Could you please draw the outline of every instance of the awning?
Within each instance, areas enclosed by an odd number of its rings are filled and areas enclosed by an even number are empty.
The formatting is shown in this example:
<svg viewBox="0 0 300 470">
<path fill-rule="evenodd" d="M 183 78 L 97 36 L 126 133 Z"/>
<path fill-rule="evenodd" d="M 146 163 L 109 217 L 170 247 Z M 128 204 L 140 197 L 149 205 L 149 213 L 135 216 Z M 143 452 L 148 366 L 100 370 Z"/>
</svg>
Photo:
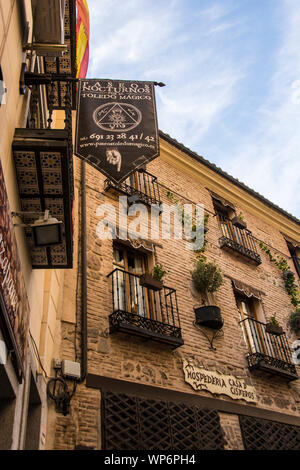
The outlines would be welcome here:
<svg viewBox="0 0 300 470">
<path fill-rule="evenodd" d="M 253 287 L 243 283 L 241 281 L 231 278 L 230 278 L 232 282 L 233 286 L 234 289 L 240 293 L 244 294 L 245 295 L 250 298 L 253 297 L 257 299 L 261 300 L 261 295 L 264 294 L 264 293 L 254 288 Z"/>
<path fill-rule="evenodd" d="M 131 247 L 147 254 L 152 253 L 155 251 L 155 247 L 158 246 L 158 247 L 162 247 L 162 245 L 151 240 L 140 238 L 138 238 L 132 234 L 128 233 L 126 239 L 124 239 L 117 237 L 116 240 L 118 243 L 126 246 Z M 118 227 L 117 233 L 120 233 L 120 229 Z"/>
<path fill-rule="evenodd" d="M 220 196 L 214 192 L 208 189 L 208 190 L 212 197 L 213 198 L 220 202 L 225 207 L 229 207 L 233 210 L 235 210 L 235 208 L 234 204 L 231 203 L 221 196 Z"/>
<path fill-rule="evenodd" d="M 283 236 L 287 243 L 290 244 L 293 248 L 300 249 L 300 241 L 298 241 L 298 242 L 294 240 L 286 235 L 282 233 Z"/>
</svg>

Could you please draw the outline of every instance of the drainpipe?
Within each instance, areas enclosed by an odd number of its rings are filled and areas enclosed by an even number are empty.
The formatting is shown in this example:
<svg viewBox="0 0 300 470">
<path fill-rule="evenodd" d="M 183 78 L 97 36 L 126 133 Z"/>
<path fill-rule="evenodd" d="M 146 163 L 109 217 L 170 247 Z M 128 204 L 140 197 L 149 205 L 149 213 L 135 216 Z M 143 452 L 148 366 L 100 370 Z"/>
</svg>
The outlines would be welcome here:
<svg viewBox="0 0 300 470">
<path fill-rule="evenodd" d="M 87 272 L 86 249 L 86 191 L 85 187 L 86 173 L 85 162 L 81 160 L 81 277 L 81 345 L 81 375 L 80 382 L 83 382 L 85 380 L 87 372 Z"/>
</svg>

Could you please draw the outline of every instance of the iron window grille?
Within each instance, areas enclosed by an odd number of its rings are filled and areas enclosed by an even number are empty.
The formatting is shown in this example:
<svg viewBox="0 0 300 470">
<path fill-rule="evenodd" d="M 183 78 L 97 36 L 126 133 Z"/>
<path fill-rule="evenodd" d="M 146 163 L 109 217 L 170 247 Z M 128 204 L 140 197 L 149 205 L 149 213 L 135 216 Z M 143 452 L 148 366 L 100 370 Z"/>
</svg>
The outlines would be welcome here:
<svg viewBox="0 0 300 470">
<path fill-rule="evenodd" d="M 283 377 L 289 381 L 297 379 L 298 377 L 295 366 L 292 362 L 291 357 L 291 353 L 285 333 L 278 335 L 268 332 L 266 324 L 250 317 L 246 317 L 240 322 L 243 328 L 248 343 L 249 351 L 247 355 L 248 366 L 250 370 L 259 370 L 267 372 L 273 375 L 277 375 Z"/>
<path fill-rule="evenodd" d="M 161 203 L 159 185 L 156 177 L 145 170 L 138 170 L 128 177 L 124 182 L 120 183 L 116 183 L 108 179 L 105 180 L 104 187 L 105 191 L 113 190 L 126 195 L 130 197 L 130 200 L 134 203 L 141 202 L 147 205 L 160 205 Z"/>
<path fill-rule="evenodd" d="M 221 229 L 222 235 L 220 239 L 219 238 L 220 247 L 232 251 L 234 251 L 254 261 L 257 265 L 261 264 L 261 258 L 257 251 L 255 240 L 252 234 L 249 230 L 245 228 L 241 228 L 233 225 L 230 219 L 219 213 L 218 212 L 218 217 Z"/>
<path fill-rule="evenodd" d="M 112 284 L 112 313 L 109 317 L 110 333 L 121 332 L 139 336 L 151 340 L 167 344 L 175 348 L 183 344 L 177 300 L 176 291 L 164 285 L 160 291 L 155 291 L 148 287 L 144 287 L 140 285 L 139 280 L 140 276 L 117 268 L 112 271 L 108 276 L 111 280 Z"/>
<path fill-rule="evenodd" d="M 265 450 L 269 451 L 274 450 L 299 450 L 300 444 L 300 426 L 291 425 L 289 424 L 241 415 L 239 416 L 239 420 L 244 446 L 245 450 Z"/>
<path fill-rule="evenodd" d="M 124 394 L 118 394 L 108 391 L 102 391 L 102 449 L 108 450 L 224 450 L 225 440 L 218 413 L 215 409 L 200 408 L 194 405 L 152 399 Z"/>
</svg>

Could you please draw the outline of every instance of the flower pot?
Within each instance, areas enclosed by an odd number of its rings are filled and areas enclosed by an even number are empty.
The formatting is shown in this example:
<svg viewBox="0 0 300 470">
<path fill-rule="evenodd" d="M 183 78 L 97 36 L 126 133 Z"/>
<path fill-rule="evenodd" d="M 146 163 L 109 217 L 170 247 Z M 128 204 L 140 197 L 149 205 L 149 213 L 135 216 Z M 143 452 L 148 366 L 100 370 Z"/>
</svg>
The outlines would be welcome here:
<svg viewBox="0 0 300 470">
<path fill-rule="evenodd" d="M 163 282 L 158 280 L 154 278 L 149 274 L 144 274 L 140 276 L 140 280 L 139 281 L 141 286 L 146 287 L 155 291 L 161 290 L 163 286 Z"/>
<path fill-rule="evenodd" d="M 271 334 L 279 336 L 279 335 L 283 334 L 283 330 L 281 326 L 272 324 L 273 323 L 267 323 L 266 326 L 266 332 Z"/>
<path fill-rule="evenodd" d="M 220 308 L 216 306 L 202 306 L 204 307 L 194 308 L 196 319 L 196 324 L 200 326 L 203 326 L 211 328 L 216 330 L 220 330 L 222 328 L 223 324 L 223 320 L 221 314 Z"/>
<path fill-rule="evenodd" d="M 234 217 L 231 221 L 232 225 L 233 225 L 241 229 L 246 229 L 247 227 L 247 226 L 246 222 L 245 222 L 238 217 Z"/>
<path fill-rule="evenodd" d="M 293 271 L 289 270 L 285 271 L 284 271 L 283 275 L 283 279 L 285 280 L 290 279 L 293 277 L 294 277 L 294 275 Z"/>
</svg>

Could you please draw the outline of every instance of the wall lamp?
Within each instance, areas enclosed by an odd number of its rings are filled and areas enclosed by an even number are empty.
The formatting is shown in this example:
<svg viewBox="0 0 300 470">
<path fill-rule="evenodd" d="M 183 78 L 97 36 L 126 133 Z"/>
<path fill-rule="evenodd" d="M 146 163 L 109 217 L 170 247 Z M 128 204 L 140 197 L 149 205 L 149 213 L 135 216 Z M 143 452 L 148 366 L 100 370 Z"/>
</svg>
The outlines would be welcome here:
<svg viewBox="0 0 300 470">
<path fill-rule="evenodd" d="M 36 247 L 43 247 L 47 246 L 60 244 L 62 241 L 62 221 L 59 221 L 55 218 L 50 216 L 49 210 L 44 210 L 46 211 L 42 213 L 36 212 L 12 212 L 12 216 L 18 216 L 23 220 L 24 216 L 30 216 L 30 215 L 39 217 L 31 224 L 22 223 L 22 224 L 17 223 L 13 226 L 30 227 L 32 231 L 33 240 Z"/>
</svg>

